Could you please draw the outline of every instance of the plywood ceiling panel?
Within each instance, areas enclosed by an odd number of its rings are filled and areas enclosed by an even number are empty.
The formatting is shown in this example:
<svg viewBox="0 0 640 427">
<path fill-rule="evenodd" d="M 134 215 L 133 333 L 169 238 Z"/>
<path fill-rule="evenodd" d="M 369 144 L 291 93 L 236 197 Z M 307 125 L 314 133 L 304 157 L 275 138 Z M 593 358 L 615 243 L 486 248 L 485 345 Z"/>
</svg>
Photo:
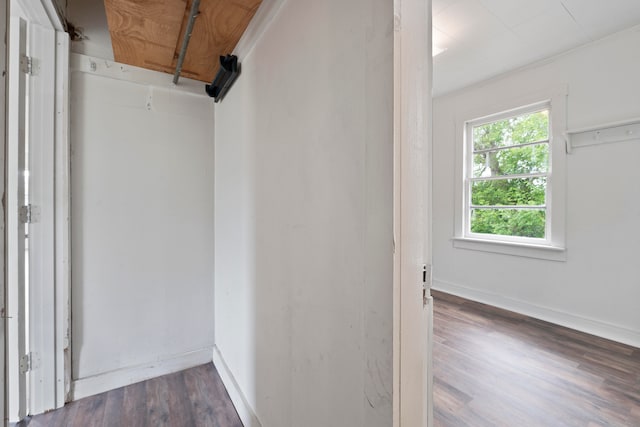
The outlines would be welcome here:
<svg viewBox="0 0 640 427">
<path fill-rule="evenodd" d="M 105 7 L 116 61 L 149 69 L 174 74 L 177 61 L 188 20 L 192 0 L 105 0 Z M 207 82 L 211 82 L 219 67 L 219 56 L 231 53 L 253 17 L 262 0 L 201 0 L 181 75 L 187 77 Z"/>
</svg>

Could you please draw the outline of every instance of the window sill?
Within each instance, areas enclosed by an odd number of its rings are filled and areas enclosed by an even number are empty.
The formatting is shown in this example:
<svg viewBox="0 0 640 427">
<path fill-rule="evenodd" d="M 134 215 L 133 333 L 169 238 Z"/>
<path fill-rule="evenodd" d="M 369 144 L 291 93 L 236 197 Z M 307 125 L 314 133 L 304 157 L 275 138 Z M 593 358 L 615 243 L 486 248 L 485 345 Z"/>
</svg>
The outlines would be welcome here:
<svg viewBox="0 0 640 427">
<path fill-rule="evenodd" d="M 457 237 L 452 239 L 454 249 L 455 248 L 472 250 L 516 256 L 556 261 L 566 261 L 566 249 L 562 247 L 541 245 L 513 242 L 509 242 Z"/>
</svg>

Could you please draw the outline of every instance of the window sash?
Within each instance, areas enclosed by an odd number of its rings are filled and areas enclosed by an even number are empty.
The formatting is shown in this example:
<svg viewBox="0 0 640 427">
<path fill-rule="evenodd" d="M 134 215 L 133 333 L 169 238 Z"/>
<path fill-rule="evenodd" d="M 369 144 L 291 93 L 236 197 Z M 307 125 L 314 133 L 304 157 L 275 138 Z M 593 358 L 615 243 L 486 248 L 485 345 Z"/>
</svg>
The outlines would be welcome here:
<svg viewBox="0 0 640 427">
<path fill-rule="evenodd" d="M 529 210 L 543 210 L 547 209 L 547 204 L 543 205 L 470 205 L 469 208 L 471 210 Z"/>
<path fill-rule="evenodd" d="M 496 147 L 489 148 L 480 150 L 474 150 L 472 154 L 483 154 L 487 153 L 513 149 L 530 146 L 536 145 L 549 144 L 550 139 L 541 140 L 537 141 L 518 144 L 514 144 L 506 146 Z"/>
<path fill-rule="evenodd" d="M 539 172 L 541 173 L 521 174 L 502 175 L 483 177 L 468 177 L 467 180 L 471 183 L 479 181 L 494 181 L 499 180 L 520 179 L 539 178 L 548 177 L 551 175 L 547 172 Z"/>
</svg>

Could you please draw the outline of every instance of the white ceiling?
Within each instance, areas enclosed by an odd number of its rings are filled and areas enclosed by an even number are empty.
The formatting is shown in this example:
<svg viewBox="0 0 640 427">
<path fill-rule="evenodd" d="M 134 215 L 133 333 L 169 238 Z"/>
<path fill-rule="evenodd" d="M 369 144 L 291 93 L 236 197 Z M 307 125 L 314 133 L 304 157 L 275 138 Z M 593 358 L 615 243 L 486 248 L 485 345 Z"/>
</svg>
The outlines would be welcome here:
<svg viewBox="0 0 640 427">
<path fill-rule="evenodd" d="M 434 58 L 434 94 L 437 95 L 452 91 L 551 56 L 633 26 L 640 24 L 640 0 L 433 0 L 433 29 L 434 47 L 447 49 Z"/>
</svg>

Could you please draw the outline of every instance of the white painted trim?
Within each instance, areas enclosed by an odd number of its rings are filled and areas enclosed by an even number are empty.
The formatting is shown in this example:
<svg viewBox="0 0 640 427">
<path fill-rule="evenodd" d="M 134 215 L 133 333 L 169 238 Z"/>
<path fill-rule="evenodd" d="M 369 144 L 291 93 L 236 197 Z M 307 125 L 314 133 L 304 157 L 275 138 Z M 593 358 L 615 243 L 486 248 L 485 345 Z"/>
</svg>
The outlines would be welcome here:
<svg viewBox="0 0 640 427">
<path fill-rule="evenodd" d="M 234 406 L 244 426 L 245 427 L 263 427 L 257 416 L 254 410 L 248 402 L 241 389 L 227 365 L 222 354 L 217 346 L 214 346 L 213 353 L 213 362 L 218 372 Z"/>
<path fill-rule="evenodd" d="M 4 427 L 7 417 L 6 406 L 8 388 L 6 362 L 7 323 L 6 314 L 7 283 L 5 274 L 6 250 L 6 214 L 4 204 L 0 204 L 0 234 L 2 238 L 0 245 L 0 272 L 0 297 L 0 388 L 0 422 Z M 7 73 L 8 45 L 8 37 L 4 37 L 0 42 L 0 70 L 5 71 L 0 78 L 0 180 L 0 187 L 6 195 L 6 176 L 7 120 L 7 86 L 8 82 Z M 8 34 L 9 2 L 5 1 L 0 8 L 0 34 Z"/>
<path fill-rule="evenodd" d="M 287 0 L 263 0 L 256 13 L 234 49 L 233 54 L 237 55 L 241 61 L 248 56 L 262 36 L 264 32 L 271 24 L 286 1 Z"/>
<path fill-rule="evenodd" d="M 483 239 L 461 238 L 452 238 L 452 243 L 454 248 L 480 251 L 515 256 L 556 261 L 566 261 L 567 258 L 566 249 L 562 247 L 558 247 L 547 245 L 538 245 L 516 242 Z"/>
<path fill-rule="evenodd" d="M 64 20 L 62 16 L 63 12 L 57 5 L 54 0 L 40 0 L 47 14 L 49 19 L 48 24 L 52 26 L 56 31 L 65 32 L 66 23 L 62 21 Z"/>
<path fill-rule="evenodd" d="M 172 81 L 173 76 L 169 74 L 159 72 L 89 56 L 76 53 L 70 53 L 70 72 L 81 72 L 124 81 L 162 88 L 183 93 L 201 97 L 209 97 L 205 92 L 205 83 L 198 81 L 182 77 L 178 85 L 174 85 Z"/>
<path fill-rule="evenodd" d="M 25 14 L 30 24 L 36 24 L 41 26 L 59 31 L 64 31 L 63 25 L 53 0 L 17 0 L 17 2 Z"/>
<path fill-rule="evenodd" d="M 514 312 L 600 337 L 640 348 L 640 331 L 636 331 L 620 326 L 598 320 L 561 311 L 529 303 L 525 301 L 475 289 L 441 280 L 435 278 L 433 289 Z"/>
<path fill-rule="evenodd" d="M 425 427 L 433 425 L 432 400 L 432 363 L 430 342 L 432 330 L 430 320 L 429 289 L 423 294 L 422 272 L 424 264 L 432 264 L 431 235 L 431 208 L 432 104 L 431 99 L 432 85 L 431 0 L 394 0 L 394 7 L 394 285 L 394 318 L 393 341 L 394 345 L 393 418 L 393 427 Z"/>
<path fill-rule="evenodd" d="M 55 374 L 56 381 L 55 392 L 55 399 L 56 409 L 64 406 L 66 396 L 70 389 L 71 377 L 70 350 L 70 297 L 71 293 L 70 236 L 70 160 L 69 117 L 69 37 L 67 33 L 56 32 L 56 93 L 55 98 L 56 122 L 54 156 L 55 160 L 55 208 L 54 212 L 55 254 Z"/>
<path fill-rule="evenodd" d="M 131 367 L 124 368 L 74 380 L 72 383 L 71 392 L 72 400 L 76 400 L 105 392 L 146 380 L 212 362 L 212 347 L 202 349 Z"/>
<path fill-rule="evenodd" d="M 9 32 L 8 91 L 8 105 L 13 106 L 7 110 L 6 187 L 6 216 L 7 228 L 6 232 L 7 254 L 5 269 L 7 284 L 7 314 L 8 318 L 7 337 L 8 342 L 7 361 L 7 409 L 10 422 L 18 421 L 26 415 L 26 382 L 25 375 L 21 375 L 18 368 L 20 353 L 25 351 L 24 332 L 24 310 L 20 309 L 21 294 L 20 289 L 25 287 L 19 283 L 24 279 L 21 266 L 24 252 L 24 233 L 20 231 L 18 213 L 22 181 L 19 177 L 23 158 L 19 156 L 21 143 L 24 133 L 24 99 L 25 77 L 20 71 L 19 59 L 22 54 L 26 54 L 26 38 L 27 22 L 18 16 L 11 16 Z"/>
<path fill-rule="evenodd" d="M 401 100 L 400 88 L 401 82 L 399 70 L 400 66 L 400 38 L 399 34 L 400 28 L 400 0 L 394 0 L 394 89 L 393 100 L 394 104 L 393 113 L 393 129 L 394 151 L 393 178 L 393 283 L 393 330 L 392 334 L 393 348 L 393 357 L 392 403 L 393 427 L 400 427 L 400 364 L 401 300 L 401 271 L 399 239 L 401 229 L 400 218 L 401 209 L 400 186 L 400 146 L 399 142 L 401 137 L 401 112 L 400 108 Z"/>
<path fill-rule="evenodd" d="M 400 64 L 400 36 L 396 33 L 400 32 L 400 0 L 394 0 L 394 119 L 393 128 L 394 150 L 393 181 L 393 234 L 394 238 L 393 251 L 393 330 L 392 334 L 393 346 L 393 366 L 392 399 L 393 427 L 400 427 L 400 363 L 401 301 L 401 271 L 399 239 L 401 229 L 400 218 L 401 209 L 400 186 L 400 146 L 399 142 L 401 137 L 401 115 L 400 104 L 402 99 L 399 91 L 401 82 L 399 72 Z"/>
<path fill-rule="evenodd" d="M 39 208 L 40 218 L 29 225 L 29 297 L 28 301 L 29 311 L 28 351 L 33 354 L 37 366 L 28 373 L 29 387 L 29 415 L 39 414 L 55 408 L 55 291 L 54 190 L 54 172 L 55 116 L 56 32 L 53 28 L 30 24 L 29 29 L 28 55 L 33 58 L 33 74 L 28 77 L 28 104 L 29 188 L 29 203 Z"/>
</svg>

